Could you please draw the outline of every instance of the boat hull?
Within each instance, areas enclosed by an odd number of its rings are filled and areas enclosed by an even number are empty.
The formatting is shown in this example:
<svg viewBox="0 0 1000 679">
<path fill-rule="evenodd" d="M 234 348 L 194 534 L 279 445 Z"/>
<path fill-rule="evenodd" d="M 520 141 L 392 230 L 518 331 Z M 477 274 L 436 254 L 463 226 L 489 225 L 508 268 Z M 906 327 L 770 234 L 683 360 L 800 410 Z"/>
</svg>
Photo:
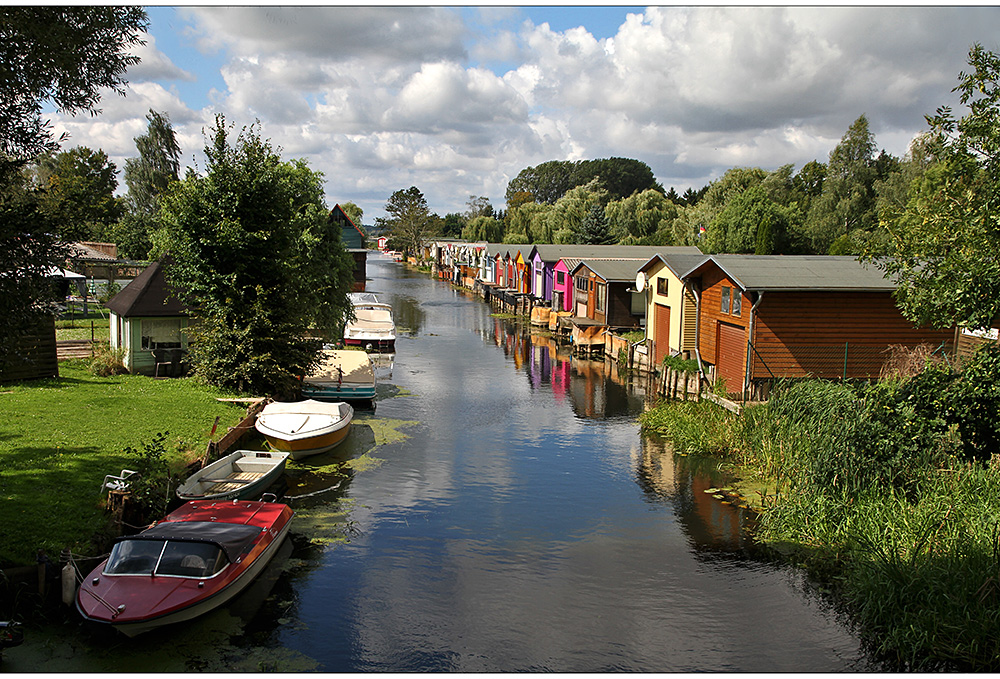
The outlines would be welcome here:
<svg viewBox="0 0 1000 679">
<path fill-rule="evenodd" d="M 381 353 L 390 353 L 394 351 L 395 343 L 395 339 L 357 338 L 344 338 L 344 344 L 348 346 L 352 346 L 374 351 Z"/>
<path fill-rule="evenodd" d="M 342 443 L 349 433 L 350 423 L 342 428 L 325 435 L 311 438 L 291 441 L 275 436 L 265 434 L 265 438 L 270 446 L 276 450 L 289 453 L 290 457 L 295 460 L 329 451 Z"/>
</svg>

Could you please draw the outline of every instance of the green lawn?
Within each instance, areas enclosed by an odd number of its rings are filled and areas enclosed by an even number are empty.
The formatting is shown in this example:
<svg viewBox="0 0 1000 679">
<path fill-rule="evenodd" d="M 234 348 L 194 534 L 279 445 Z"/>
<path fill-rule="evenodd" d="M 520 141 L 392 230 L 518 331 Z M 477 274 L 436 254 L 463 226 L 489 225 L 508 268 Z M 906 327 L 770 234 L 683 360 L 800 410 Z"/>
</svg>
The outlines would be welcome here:
<svg viewBox="0 0 1000 679">
<path fill-rule="evenodd" d="M 74 318 L 64 317 L 56 320 L 56 341 L 73 340 L 84 340 L 109 341 L 110 322 L 108 317 L 92 311 L 85 318 L 78 314 Z"/>
<path fill-rule="evenodd" d="M 36 550 L 41 547 L 54 559 L 65 546 L 88 556 L 91 536 L 105 525 L 100 485 L 106 473 L 118 474 L 127 464 L 123 452 L 127 446 L 139 450 L 159 432 L 169 432 L 166 441 L 168 456 L 180 466 L 186 457 L 204 452 L 216 416 L 220 416 L 217 438 L 244 417 L 244 406 L 220 402 L 216 398 L 236 396 L 185 379 L 158 380 L 138 375 L 96 377 L 87 372 L 85 361 L 64 361 L 59 364 L 60 378 L 0 384 L 0 520 L 5 538 L 0 541 L 0 566 L 34 564 Z"/>
</svg>

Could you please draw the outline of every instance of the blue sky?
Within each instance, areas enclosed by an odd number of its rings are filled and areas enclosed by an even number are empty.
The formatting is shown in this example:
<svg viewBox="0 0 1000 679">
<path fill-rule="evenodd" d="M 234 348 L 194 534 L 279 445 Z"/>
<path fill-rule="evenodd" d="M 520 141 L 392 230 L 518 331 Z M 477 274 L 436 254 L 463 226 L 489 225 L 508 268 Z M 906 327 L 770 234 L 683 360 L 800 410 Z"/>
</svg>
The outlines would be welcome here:
<svg viewBox="0 0 1000 679">
<path fill-rule="evenodd" d="M 923 117 L 945 103 L 958 107 L 951 93 L 974 41 L 1000 52 L 1000 9 L 993 7 L 860 7 L 556 6 L 373 6 L 163 6 L 149 7 L 150 28 L 140 64 L 129 71 L 127 97 L 105 96 L 97 118 L 52 116 L 56 130 L 70 133 L 69 144 L 103 148 L 117 165 L 136 155 L 134 137 L 144 132 L 149 108 L 168 114 L 178 134 L 184 166 L 203 166 L 204 130 L 220 112 L 239 127 L 259 120 L 262 133 L 289 158 L 304 158 L 326 177 L 327 203 L 354 202 L 363 208 L 365 224 L 382 215 L 385 202 L 395 190 L 418 186 L 438 214 L 465 211 L 470 196 L 485 196 L 502 208 L 507 183 L 524 168 L 547 161 L 624 157 L 645 161 L 664 188 L 701 188 L 732 167 L 797 168 L 813 159 L 823 162 L 854 120 L 866 114 L 879 148 L 901 157 L 914 136 L 927 128 Z"/>
</svg>

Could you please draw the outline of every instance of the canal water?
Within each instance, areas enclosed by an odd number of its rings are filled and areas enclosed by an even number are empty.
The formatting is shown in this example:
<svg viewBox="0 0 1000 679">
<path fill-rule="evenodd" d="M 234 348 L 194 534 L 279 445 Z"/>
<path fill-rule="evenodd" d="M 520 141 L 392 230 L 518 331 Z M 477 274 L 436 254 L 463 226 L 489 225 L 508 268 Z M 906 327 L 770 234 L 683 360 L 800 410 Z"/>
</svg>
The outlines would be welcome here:
<svg viewBox="0 0 1000 679">
<path fill-rule="evenodd" d="M 231 606 L 192 623 L 130 640 L 67 623 L 34 632 L 35 639 L 7 652 L 4 667 L 8 671 L 203 670 L 367 672 L 614 671 L 669 672 L 712 671 L 785 672 L 861 671 L 874 669 L 848 624 L 797 570 L 758 558 L 742 530 L 750 516 L 703 491 L 726 482 L 711 463 L 673 455 L 660 441 L 641 436 L 637 420 L 646 399 L 641 380 L 634 385 L 604 361 L 577 360 L 550 339 L 510 320 L 495 318 L 481 299 L 377 254 L 368 259 L 368 288 L 392 304 L 398 329 L 396 354 L 381 363 L 377 409 L 360 412 L 341 458 L 290 467 L 287 494 L 298 513 L 291 541 L 264 578 Z M 349 473 L 337 464 L 351 459 Z"/>
</svg>

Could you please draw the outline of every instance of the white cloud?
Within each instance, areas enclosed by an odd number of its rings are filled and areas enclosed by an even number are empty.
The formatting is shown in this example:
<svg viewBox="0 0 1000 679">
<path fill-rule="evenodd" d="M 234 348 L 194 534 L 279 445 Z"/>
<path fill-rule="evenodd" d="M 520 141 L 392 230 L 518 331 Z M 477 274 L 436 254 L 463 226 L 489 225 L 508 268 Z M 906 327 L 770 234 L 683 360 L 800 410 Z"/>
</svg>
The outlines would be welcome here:
<svg viewBox="0 0 1000 679">
<path fill-rule="evenodd" d="M 156 37 L 148 34 L 145 37 L 145 44 L 137 47 L 133 53 L 142 60 L 128 69 L 127 78 L 130 82 L 153 82 L 162 80 L 173 81 L 196 81 L 195 75 L 176 66 L 163 52 L 156 48 Z"/>
<path fill-rule="evenodd" d="M 626 17 L 612 38 L 598 39 L 584 27 L 561 31 L 517 19 L 516 8 L 483 8 L 475 13 L 440 7 L 265 7 L 180 7 L 177 15 L 192 22 L 188 37 L 223 60 L 221 88 L 209 92 L 209 108 L 190 108 L 170 83 L 193 82 L 194 75 L 177 67 L 152 38 L 143 50 L 143 64 L 131 70 L 128 97 L 106 96 L 99 119 L 54 118 L 58 130 L 70 130 L 72 143 L 104 148 L 114 159 L 135 154 L 132 138 L 145 130 L 148 109 L 168 112 L 181 140 L 185 162 L 197 157 L 205 143 L 201 131 L 218 111 L 239 126 L 260 118 L 262 134 L 291 157 L 305 157 L 327 176 L 330 203 L 352 200 L 364 208 L 367 222 L 378 215 L 394 190 L 416 185 L 439 214 L 462 210 L 469 195 L 485 195 L 501 206 L 507 181 L 525 167 L 549 160 L 624 156 L 647 162 L 664 187 L 698 188 L 734 165 L 777 166 L 825 160 L 854 119 L 866 113 L 879 146 L 901 156 L 912 136 L 926 128 L 923 116 L 948 103 L 973 41 L 995 50 L 1000 11 L 989 7 L 652 7 Z"/>
</svg>

